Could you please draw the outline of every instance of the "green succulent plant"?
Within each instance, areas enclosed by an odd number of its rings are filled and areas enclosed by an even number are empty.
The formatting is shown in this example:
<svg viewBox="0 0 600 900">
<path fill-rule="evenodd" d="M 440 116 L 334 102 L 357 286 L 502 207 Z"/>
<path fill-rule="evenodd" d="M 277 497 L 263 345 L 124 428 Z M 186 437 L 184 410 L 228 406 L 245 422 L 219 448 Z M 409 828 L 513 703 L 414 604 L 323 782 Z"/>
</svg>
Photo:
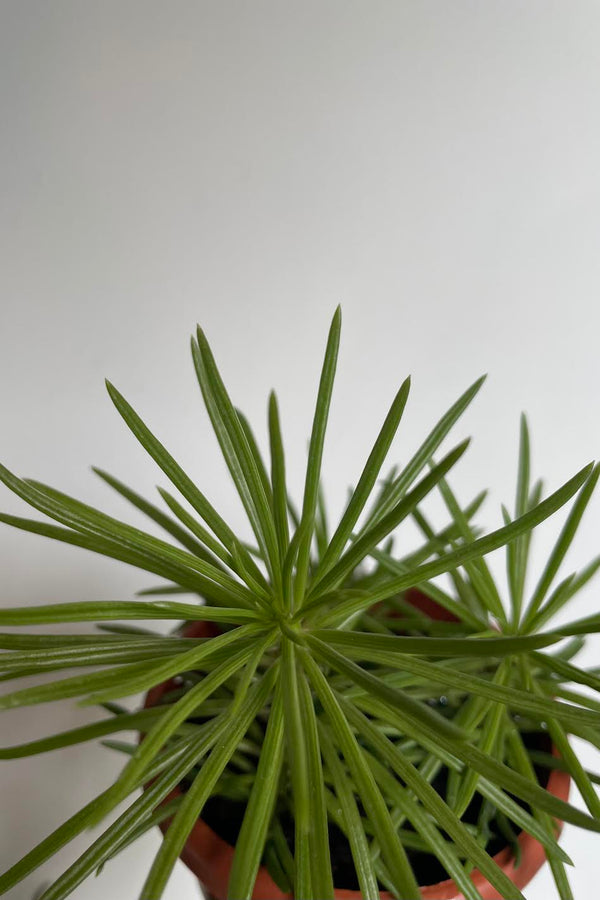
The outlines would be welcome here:
<svg viewBox="0 0 600 900">
<path fill-rule="evenodd" d="M 330 837 L 334 829 L 349 846 L 351 876 L 363 897 L 375 900 L 384 888 L 403 900 L 421 896 L 413 862 L 420 853 L 437 860 L 469 900 L 481 898 L 469 875 L 476 866 L 506 900 L 523 896 L 492 858 L 490 847 L 495 833 L 518 852 L 515 834 L 524 829 L 543 844 L 562 900 L 572 897 L 564 867 L 571 862 L 557 842 L 556 819 L 600 832 L 599 777 L 585 770 L 568 740 L 571 734 L 600 748 L 600 702 L 580 687 L 600 691 L 600 671 L 573 664 L 585 636 L 600 630 L 600 615 L 551 628 L 550 621 L 600 568 L 600 558 L 556 584 L 558 573 L 600 472 L 590 464 L 547 497 L 540 482 L 531 483 L 528 425 L 522 420 L 515 508 L 500 527 L 484 536 L 474 523 L 485 494 L 462 507 L 446 479 L 467 448 L 466 440 L 435 462 L 440 445 L 480 389 L 482 378 L 466 391 L 437 423 L 407 464 L 380 475 L 409 396 L 409 380 L 400 387 L 337 526 L 329 529 L 320 481 L 321 462 L 338 350 L 341 318 L 337 310 L 329 332 L 309 447 L 303 500 L 298 512 L 289 500 L 278 406 L 273 393 L 268 405 L 269 465 L 244 417 L 232 404 L 202 330 L 192 341 L 193 361 L 208 414 L 254 535 L 252 544 L 238 537 L 119 392 L 108 383 L 109 395 L 123 419 L 181 496 L 160 488 L 164 511 L 104 471 L 96 473 L 171 536 L 168 542 L 42 484 L 0 468 L 2 482 L 52 522 L 0 515 L 6 524 L 97 552 L 160 576 L 165 581 L 133 601 L 77 602 L 0 610 L 0 627 L 97 622 L 102 633 L 0 633 L 0 679 L 67 671 L 67 676 L 0 695 L 1 709 L 72 699 L 101 706 L 108 715 L 92 724 L 0 751 L 0 759 L 19 758 L 129 731 L 145 735 L 140 745 L 105 741 L 129 755 L 118 780 L 0 876 L 0 893 L 5 893 L 62 847 L 128 799 L 129 805 L 41 897 L 59 900 L 157 822 L 172 820 L 139 895 L 144 900 L 159 899 L 196 820 L 214 799 L 235 802 L 242 811 L 228 893 L 233 900 L 251 897 L 259 865 L 267 865 L 276 883 L 300 900 L 334 897 Z M 532 590 L 527 575 L 532 529 L 573 500 L 556 543 Z M 539 779 L 540 767 L 568 770 L 588 807 L 587 813 L 549 793 Z M 116 703 L 174 679 L 159 705 L 133 711 Z M 422 503 L 433 491 L 440 491 L 450 518 L 441 530 L 429 524 Z M 422 533 L 420 546 L 395 551 L 391 535 L 409 519 Z M 484 557 L 501 546 L 506 550 L 508 591 L 496 584 Z M 213 622 L 218 633 L 210 639 L 189 638 L 180 623 Z M 410 600 L 415 587 L 446 613 L 433 619 Z M 134 621 L 171 621 L 168 635 L 124 623 Z M 547 733 L 557 754 L 527 737 Z M 175 800 L 162 803 L 180 783 L 187 787 Z M 187 603 L 171 597 L 191 594 Z"/>
</svg>

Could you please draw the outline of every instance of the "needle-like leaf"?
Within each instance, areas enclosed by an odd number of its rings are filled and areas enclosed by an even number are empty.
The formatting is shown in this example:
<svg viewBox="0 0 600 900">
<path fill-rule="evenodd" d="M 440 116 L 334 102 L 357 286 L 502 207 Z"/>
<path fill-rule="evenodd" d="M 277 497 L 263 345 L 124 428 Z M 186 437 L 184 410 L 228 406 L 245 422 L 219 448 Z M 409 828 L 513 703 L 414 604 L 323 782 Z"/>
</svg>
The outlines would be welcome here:
<svg viewBox="0 0 600 900">
<path fill-rule="evenodd" d="M 306 786 L 308 782 L 308 763 L 302 717 L 302 706 L 299 683 L 296 645 L 286 638 L 282 645 L 282 684 L 285 716 L 286 742 L 293 795 L 295 836 L 294 843 L 294 859 L 295 875 L 294 892 L 296 896 L 311 899 L 313 895 L 310 839 L 311 827 L 311 805 Z"/>
<path fill-rule="evenodd" d="M 40 754 L 96 739 L 106 735 L 122 731 L 146 731 L 155 721 L 161 710 L 151 709 L 120 716 L 116 716 L 73 729 L 54 735 L 23 744 L 0 748 L 0 760 L 17 759 Z"/>
<path fill-rule="evenodd" d="M 367 659 L 375 657 L 380 664 L 394 666 L 421 677 L 426 684 L 438 684 L 449 688 L 455 687 L 469 693 L 502 703 L 521 712 L 529 714 L 543 722 L 550 716 L 555 716 L 566 724 L 575 726 L 585 724 L 594 727 L 600 726 L 600 718 L 593 712 L 580 707 L 544 698 L 534 696 L 531 692 L 501 685 L 479 677 L 474 674 L 465 674 L 457 670 L 408 655 L 407 656 L 380 653 L 368 654 Z M 362 684 L 367 690 L 367 681 L 364 675 L 360 676 L 361 669 L 357 665 L 351 670 L 346 664 L 343 671 L 350 677 L 354 676 L 357 684 Z M 331 647 L 324 651 L 324 644 L 319 648 L 329 662 L 340 670 L 343 666 L 341 660 L 333 656 L 335 652 Z M 363 659 L 366 654 L 356 653 L 351 648 L 345 647 L 345 652 L 350 656 L 360 655 Z M 385 683 L 389 692 L 392 688 L 392 681 L 388 678 Z M 377 696 L 385 698 L 382 690 Z"/>
<path fill-rule="evenodd" d="M 213 788 L 243 736 L 260 710 L 265 706 L 272 691 L 278 670 L 278 666 L 273 666 L 251 690 L 234 717 L 227 720 L 227 726 L 219 742 L 213 750 L 186 794 L 167 832 L 148 875 L 140 896 L 140 900 L 145 900 L 150 897 L 154 900 L 160 900 L 173 868 L 184 845 Z"/>
<path fill-rule="evenodd" d="M 235 535 L 198 488 L 165 448 L 150 431 L 130 405 L 115 387 L 107 381 L 106 386 L 114 405 L 130 429 L 142 445 L 189 503 L 200 515 L 222 544 L 229 549 L 234 539 Z"/>
<path fill-rule="evenodd" d="M 393 705 L 400 713 L 429 727 L 447 735 L 452 739 L 460 741 L 466 738 L 466 734 L 450 720 L 443 717 L 432 708 L 412 698 L 408 693 L 399 690 L 356 664 L 314 636 L 307 636 L 308 643 L 318 657 L 355 683 L 364 688 L 371 694 Z"/>
<path fill-rule="evenodd" d="M 509 583 L 512 609 L 512 619 L 515 624 L 519 622 L 522 605 L 527 565 L 527 554 L 528 548 L 526 535 L 522 535 L 510 547 Z M 521 516 L 529 509 L 530 455 L 530 443 L 528 423 L 525 414 L 521 414 L 520 431 L 518 473 L 515 506 L 515 519 Z"/>
<path fill-rule="evenodd" d="M 462 823 L 452 812 L 435 790 L 404 757 L 395 745 L 379 732 L 377 728 L 361 713 L 356 710 L 347 701 L 343 701 L 343 707 L 350 720 L 360 731 L 370 744 L 415 794 L 441 827 L 447 832 L 457 845 L 461 846 L 490 882 L 506 900 L 524 900 L 523 896 L 511 880 L 481 848 Z"/>
<path fill-rule="evenodd" d="M 597 557 L 580 572 L 567 577 L 552 593 L 545 603 L 532 619 L 530 627 L 535 630 L 541 627 L 558 613 L 564 606 L 597 572 L 600 568 L 600 557 Z M 580 620 L 579 623 L 570 623 L 569 629 L 577 627 L 584 628 L 581 633 L 590 633 L 594 630 L 593 625 L 593 616 L 588 619 Z M 585 630 L 584 622 L 589 622 L 589 628 Z M 564 633 L 573 634 L 579 633 L 571 630 Z"/>
<path fill-rule="evenodd" d="M 453 426 L 470 404 L 483 384 L 486 376 L 482 376 L 455 402 L 439 421 L 402 471 L 392 481 L 381 499 L 376 505 L 365 523 L 364 530 L 370 527 L 378 521 L 397 504 L 411 484 L 435 453 Z"/>
<path fill-rule="evenodd" d="M 345 631 L 333 629 L 316 629 L 311 634 L 328 644 L 340 647 L 355 658 L 360 658 L 375 661 L 372 655 L 380 651 L 387 654 L 401 654 L 450 657 L 461 656 L 501 657 L 543 648 L 557 643 L 562 637 L 556 634 L 510 635 L 494 637 L 482 636 L 474 636 L 466 638 L 442 637 L 428 637 L 397 635 L 392 636 L 370 634 L 357 631 Z"/>
<path fill-rule="evenodd" d="M 382 540 L 408 516 L 446 473 L 453 467 L 467 449 L 469 443 L 468 439 L 453 450 L 408 494 L 385 516 L 371 529 L 363 533 L 329 571 L 320 576 L 316 576 L 312 583 L 309 598 L 335 588 L 367 556 L 378 543 Z"/>
<path fill-rule="evenodd" d="M 97 816 L 99 820 L 113 807 L 131 792 L 132 787 L 148 767 L 152 760 L 180 725 L 186 721 L 217 688 L 247 663 L 256 651 L 251 648 L 243 648 L 220 665 L 174 703 L 166 707 L 162 716 L 148 732 L 132 758 L 106 796 L 106 800 L 98 806 Z M 266 641 L 259 643 L 259 652 L 261 657 L 266 645 Z"/>
<path fill-rule="evenodd" d="M 185 529 L 181 527 L 178 523 L 156 506 L 109 473 L 97 467 L 92 467 L 92 471 L 134 506 L 154 521 L 190 551 L 206 561 L 215 565 L 216 561 L 209 551 Z"/>
<path fill-rule="evenodd" d="M 238 838 L 229 880 L 228 892 L 229 896 L 243 900 L 251 900 L 256 876 L 260 863 L 277 796 L 284 754 L 285 743 L 283 698 L 280 681 L 277 686 L 252 789 Z"/>
<path fill-rule="evenodd" d="M 233 479 L 272 577 L 276 579 L 279 555 L 272 513 L 264 479 L 243 427 L 233 406 L 223 383 L 204 333 L 198 327 L 197 342 L 192 341 L 192 353 L 197 376 L 213 427 Z"/>
<path fill-rule="evenodd" d="M 379 900 L 380 894 L 377 878 L 370 854 L 369 847 L 354 794 L 354 783 L 346 774 L 333 738 L 329 736 L 329 731 L 321 721 L 319 733 L 323 756 L 332 779 L 336 795 L 340 804 L 346 833 L 349 840 L 362 897 L 366 900 Z"/>
<path fill-rule="evenodd" d="M 310 877 L 311 887 L 315 900 L 334 900 L 334 889 L 330 853 L 328 823 L 319 737 L 317 727 L 317 721 L 312 694 L 303 671 L 299 669 L 298 674 L 298 692 L 300 704 L 300 713 L 303 725 L 302 738 L 305 744 L 307 781 L 305 787 L 307 791 L 310 821 L 309 839 L 310 861 Z"/>
<path fill-rule="evenodd" d="M 466 571 L 479 599 L 488 613 L 496 617 L 500 623 L 505 623 L 506 617 L 501 599 L 494 581 L 483 556 L 465 564 Z M 442 478 L 438 484 L 441 495 L 457 527 L 460 537 L 466 544 L 471 542 L 476 538 L 471 526 L 447 481 Z"/>
<path fill-rule="evenodd" d="M 268 415 L 270 444 L 273 513 L 280 551 L 280 558 L 284 560 L 289 544 L 289 533 L 285 461 L 278 405 L 275 393 L 271 392 L 269 399 Z"/>
<path fill-rule="evenodd" d="M 372 491 L 401 420 L 406 404 L 410 388 L 410 378 L 407 378 L 400 388 L 394 399 L 380 432 L 366 463 L 357 485 L 351 496 L 345 511 L 321 561 L 316 574 L 316 579 L 326 573 L 339 558 L 345 547 Z"/>
<path fill-rule="evenodd" d="M 0 709 L 31 705 L 79 696 L 87 696 L 86 703 L 99 703 L 128 696 L 149 689 L 160 682 L 219 658 L 221 652 L 229 653 L 231 645 L 261 634 L 262 626 L 252 624 L 243 626 L 214 638 L 198 647 L 176 655 L 165 662 L 156 663 L 145 662 L 122 665 L 103 671 L 70 677 L 59 681 L 32 687 L 0 696 Z"/>
<path fill-rule="evenodd" d="M 204 596 L 218 602 L 220 598 L 218 585 L 214 590 L 207 590 L 195 571 L 191 570 L 186 571 L 182 568 L 124 547 L 116 541 L 100 538 L 93 535 L 79 533 L 68 528 L 63 528 L 53 524 L 0 513 L 0 521 L 16 528 L 89 550 L 120 561 L 171 580 L 176 580 L 179 585 L 194 593 L 202 591 Z"/>
<path fill-rule="evenodd" d="M 332 622 L 342 621 L 355 613 L 411 587 L 426 581 L 435 576 L 451 570 L 470 560 L 486 554 L 504 545 L 541 522 L 566 503 L 588 478 L 593 467 L 590 463 L 555 492 L 537 506 L 515 521 L 463 547 L 444 555 L 436 560 L 417 567 L 410 572 L 389 581 L 364 598 L 354 599 L 340 605 L 330 616 L 324 615 L 321 620 L 324 625 L 330 617 Z M 302 610 L 305 614 L 326 605 L 328 599 L 317 597 Z"/>
<path fill-rule="evenodd" d="M 0 876 L 0 894 L 7 892 L 87 828 L 93 819 L 98 801 L 103 794 L 88 803 L 30 851 L 20 860 Z M 197 729 L 196 733 L 183 739 L 169 749 L 164 751 L 146 775 L 148 782 L 164 771 L 168 771 L 173 779 L 172 785 L 166 784 L 165 795 L 175 786 L 187 771 L 187 766 L 180 772 L 176 762 L 185 760 L 185 767 L 188 758 L 197 759 L 202 746 L 209 746 L 218 739 L 219 729 L 211 722 Z M 158 789 L 154 795 L 149 797 L 150 806 L 157 803 Z M 91 872 L 100 863 L 92 864 Z M 110 842 L 108 852 L 114 845 Z"/>
<path fill-rule="evenodd" d="M 310 656 L 306 655 L 303 661 L 310 679 L 320 698 L 356 787 L 365 807 L 369 809 L 369 816 L 382 849 L 383 855 L 399 895 L 405 900 L 419 900 L 420 892 L 405 851 L 399 840 L 386 804 L 343 711 L 340 702 L 331 689 L 324 675 Z"/>
<path fill-rule="evenodd" d="M 198 620 L 236 624 L 260 620 L 260 614 L 250 609 L 220 608 L 166 601 L 145 602 L 141 601 L 100 601 L 96 602 L 80 602 L 0 609 L 0 625 L 4 627 L 91 621 L 124 620 L 183 620 L 194 621 Z"/>
<path fill-rule="evenodd" d="M 39 900 L 63 900 L 90 874 L 105 862 L 113 853 L 114 847 L 125 842 L 128 838 L 154 811 L 157 806 L 183 778 L 206 752 L 214 745 L 225 730 L 225 724 L 221 723 L 218 727 L 191 742 L 160 778 L 150 785 L 144 792 L 65 872 L 42 896 Z M 97 809 L 93 809 L 93 820 L 95 820 Z"/>
<path fill-rule="evenodd" d="M 323 448 L 338 354 L 341 325 L 341 310 L 338 306 L 334 315 L 329 333 L 318 393 L 309 449 L 302 511 L 299 529 L 302 533 L 297 559 L 293 601 L 296 607 L 302 606 L 307 578 L 310 553 L 318 495 Z"/>
<path fill-rule="evenodd" d="M 407 726 L 411 723 L 406 717 L 400 717 L 395 709 L 389 702 L 369 699 L 369 712 L 379 715 L 392 724 L 397 724 L 403 733 L 416 735 L 418 733 L 420 742 L 430 737 L 428 745 L 435 752 L 445 751 L 451 753 L 465 765 L 470 766 L 493 783 L 530 804 L 534 808 L 561 820 L 594 832 L 600 832 L 600 822 L 555 796 L 504 764 L 483 753 L 479 749 L 467 742 L 458 744 L 446 735 L 428 728 L 422 724 L 418 732 Z"/>
<path fill-rule="evenodd" d="M 527 608 L 524 621 L 525 627 L 530 623 L 540 607 L 555 576 L 566 554 L 600 476 L 600 463 L 590 471 L 572 508 L 545 567 Z"/>
</svg>

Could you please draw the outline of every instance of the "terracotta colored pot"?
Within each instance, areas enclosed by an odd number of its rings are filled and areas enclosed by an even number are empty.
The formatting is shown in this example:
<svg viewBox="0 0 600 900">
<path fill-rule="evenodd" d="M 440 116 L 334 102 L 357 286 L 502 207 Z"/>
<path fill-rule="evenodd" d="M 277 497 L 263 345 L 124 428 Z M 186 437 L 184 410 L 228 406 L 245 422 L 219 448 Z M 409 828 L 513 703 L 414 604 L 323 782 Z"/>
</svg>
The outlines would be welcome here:
<svg viewBox="0 0 600 900">
<path fill-rule="evenodd" d="M 198 819 L 181 854 L 182 860 L 198 879 L 205 893 L 213 900 L 227 900 L 228 883 L 235 849 L 217 835 L 206 823 Z M 526 886 L 546 861 L 545 851 L 542 845 L 526 832 L 521 832 L 518 839 L 521 850 L 521 860 L 518 866 L 509 846 L 495 856 L 494 860 L 519 889 Z M 256 881 L 252 900 L 293 900 L 293 895 L 281 891 L 265 867 L 260 867 Z M 465 900 L 452 879 L 437 884 L 421 887 L 421 897 L 425 900 Z M 417 591 L 410 591 L 408 600 L 417 608 L 435 618 L 449 620 L 453 617 Z M 554 796 L 566 801 L 569 795 L 570 778 L 567 773 L 552 769 L 546 788 Z M 478 869 L 473 871 L 470 876 L 484 900 L 503 900 Z M 219 632 L 212 623 L 196 622 L 185 627 L 184 634 L 188 637 L 213 637 Z M 171 681 L 153 688 L 146 697 L 145 707 L 155 705 L 166 691 L 174 687 Z M 336 900 L 361 900 L 360 891 L 340 889 L 335 891 Z M 381 900 L 394 900 L 391 893 L 384 891 L 380 894 Z M 181 790 L 175 789 L 164 802 L 181 795 Z M 168 829 L 168 821 L 160 826 L 163 833 Z"/>
</svg>

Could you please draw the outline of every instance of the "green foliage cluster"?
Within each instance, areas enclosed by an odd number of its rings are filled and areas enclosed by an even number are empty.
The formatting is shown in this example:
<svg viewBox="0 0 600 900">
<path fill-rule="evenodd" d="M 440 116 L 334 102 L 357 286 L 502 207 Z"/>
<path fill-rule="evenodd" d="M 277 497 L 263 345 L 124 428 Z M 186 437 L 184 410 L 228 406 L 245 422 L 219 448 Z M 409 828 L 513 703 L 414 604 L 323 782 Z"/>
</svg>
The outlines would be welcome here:
<svg viewBox="0 0 600 900">
<path fill-rule="evenodd" d="M 374 900 L 384 888 L 403 900 L 421 896 L 411 862 L 414 851 L 436 856 L 468 900 L 481 898 L 468 875 L 476 866 L 506 900 L 521 900 L 522 895 L 487 851 L 493 822 L 502 829 L 510 845 L 521 828 L 543 843 L 562 900 L 572 897 L 565 868 L 571 861 L 557 843 L 555 819 L 600 832 L 599 777 L 585 770 L 569 741 L 570 734 L 600 747 L 600 672 L 573 663 L 586 635 L 600 630 L 600 615 L 552 628 L 551 621 L 600 568 L 600 558 L 557 583 L 557 576 L 600 473 L 591 464 L 546 497 L 540 482 L 531 481 L 528 429 L 522 419 L 516 502 L 499 529 L 483 535 L 474 522 L 485 495 L 462 507 L 446 479 L 467 448 L 465 441 L 436 461 L 437 450 L 482 385 L 479 379 L 441 418 L 406 465 L 380 475 L 409 397 L 409 380 L 400 387 L 337 526 L 328 526 L 320 475 L 340 334 L 339 309 L 330 328 L 310 440 L 303 500 L 298 512 L 289 499 L 278 405 L 273 393 L 268 408 L 270 458 L 267 464 L 245 417 L 233 406 L 202 330 L 192 341 L 193 361 L 207 411 L 255 537 L 251 545 L 240 539 L 119 392 L 109 383 L 108 391 L 122 418 L 180 495 L 159 489 L 166 508 L 159 508 L 104 471 L 96 473 L 171 536 L 165 541 L 36 481 L 20 478 L 0 466 L 0 480 L 48 520 L 0 516 L 6 524 L 100 553 L 160 576 L 165 582 L 135 601 L 79 602 L 0 610 L 0 627 L 99 622 L 99 633 L 41 634 L 5 631 L 0 634 L 0 680 L 67 671 L 66 676 L 1 694 L 1 709 L 72 699 L 101 706 L 108 715 L 92 724 L 0 751 L 1 759 L 19 758 L 129 731 L 145 735 L 141 743 L 104 742 L 129 754 L 118 780 L 0 876 L 0 893 L 5 893 L 63 846 L 127 800 L 129 805 L 43 894 L 42 900 L 60 900 L 146 831 L 167 818 L 173 818 L 139 895 L 144 900 L 159 899 L 191 830 L 210 798 L 225 797 L 245 805 L 229 884 L 231 899 L 250 898 L 259 866 L 266 863 L 276 883 L 302 900 L 326 900 L 335 896 L 328 833 L 334 825 L 348 840 L 361 895 Z M 531 590 L 527 575 L 532 529 L 571 501 L 568 515 L 546 564 Z M 587 813 L 552 795 L 538 781 L 539 766 L 567 769 L 582 794 Z M 166 635 L 125 622 L 135 620 L 206 621 L 219 627 L 211 639 L 190 638 L 179 624 Z M 176 685 L 158 706 L 131 712 L 117 702 L 174 678 Z M 486 563 L 486 555 L 502 546 L 507 554 L 507 601 Z M 439 490 L 450 521 L 439 531 L 428 522 L 422 501 Z M 396 553 L 393 534 L 409 518 L 423 537 L 417 549 Z M 447 613 L 433 619 L 410 600 L 415 587 Z M 527 732 L 547 731 L 559 756 L 529 746 Z M 163 801 L 183 781 L 189 789 L 164 806 Z M 480 798 L 476 823 L 464 819 L 475 798 Z M 294 823 L 293 843 L 285 836 L 285 819 Z M 164 595 L 191 594 L 188 603 Z M 442 774 L 446 791 L 435 790 Z"/>
</svg>

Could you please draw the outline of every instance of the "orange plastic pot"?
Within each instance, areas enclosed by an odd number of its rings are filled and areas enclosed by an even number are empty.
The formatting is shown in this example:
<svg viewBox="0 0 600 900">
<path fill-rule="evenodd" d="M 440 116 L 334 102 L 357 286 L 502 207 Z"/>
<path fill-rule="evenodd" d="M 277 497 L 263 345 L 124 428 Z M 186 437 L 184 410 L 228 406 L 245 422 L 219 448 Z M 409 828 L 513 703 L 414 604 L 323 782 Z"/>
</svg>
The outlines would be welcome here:
<svg viewBox="0 0 600 900">
<path fill-rule="evenodd" d="M 198 879 L 205 894 L 213 900 L 227 900 L 229 877 L 233 862 L 234 848 L 217 835 L 201 818 L 197 820 L 180 857 Z M 522 856 L 518 865 L 512 850 L 508 846 L 494 857 L 495 862 L 520 890 L 527 885 L 545 862 L 546 856 L 543 846 L 529 834 L 521 831 L 518 840 Z M 293 900 L 293 894 L 283 893 L 273 880 L 265 867 L 260 867 L 253 894 L 253 900 Z M 422 900 L 464 900 L 464 895 L 459 890 L 453 880 L 449 879 L 438 884 L 421 887 Z M 546 789 L 561 800 L 568 800 L 571 778 L 564 772 L 552 769 Z M 410 601 L 413 605 L 434 618 L 447 619 L 448 613 L 444 610 L 441 616 L 439 607 L 427 598 L 415 591 L 411 592 Z M 473 870 L 471 877 L 484 900 L 503 900 L 479 870 Z M 213 637 L 219 632 L 212 623 L 196 622 L 185 627 L 184 634 L 189 637 Z M 164 693 L 173 687 L 173 682 L 166 682 L 156 687 L 147 694 L 145 707 L 157 704 Z M 337 889 L 335 893 L 336 900 L 361 900 L 360 891 Z M 165 803 L 182 794 L 178 788 L 165 799 Z M 381 900 L 394 900 L 391 893 L 384 891 L 380 894 Z M 169 820 L 160 826 L 163 833 L 168 829 Z"/>
</svg>

